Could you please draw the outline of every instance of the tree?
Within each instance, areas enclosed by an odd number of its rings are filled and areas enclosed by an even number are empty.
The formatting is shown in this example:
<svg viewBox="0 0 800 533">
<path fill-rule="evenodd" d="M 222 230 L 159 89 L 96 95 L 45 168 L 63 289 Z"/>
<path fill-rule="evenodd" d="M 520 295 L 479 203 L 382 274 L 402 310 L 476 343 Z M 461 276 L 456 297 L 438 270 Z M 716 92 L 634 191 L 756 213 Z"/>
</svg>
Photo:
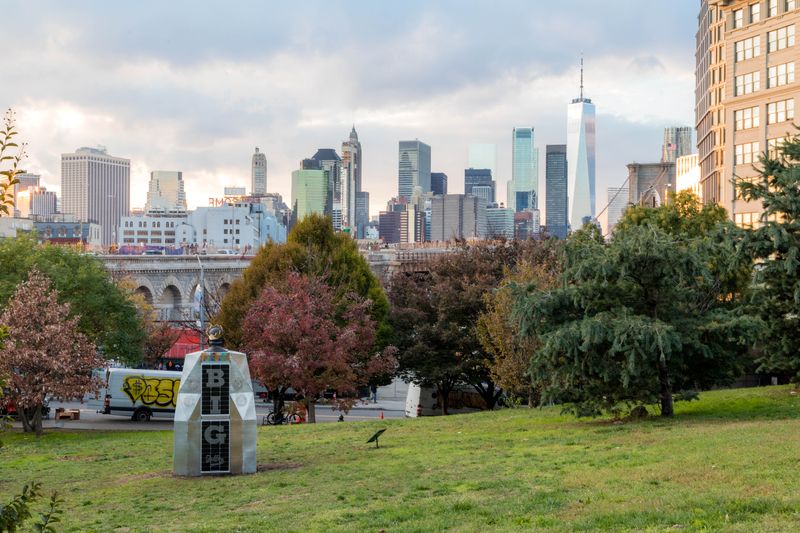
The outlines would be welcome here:
<svg viewBox="0 0 800 533">
<path fill-rule="evenodd" d="M 0 353 L 0 375 L 6 377 L 10 397 L 16 404 L 25 431 L 35 431 L 38 437 L 42 434 L 42 408 L 47 397 L 72 398 L 97 390 L 98 384 L 92 377 L 92 370 L 103 366 L 103 359 L 98 356 L 95 346 L 78 328 L 80 317 L 71 315 L 69 303 L 59 303 L 57 290 L 52 289 L 50 280 L 35 268 L 32 268 L 26 281 L 20 284 L 0 317 L 0 323 L 6 328 L 8 336 Z"/>
<path fill-rule="evenodd" d="M 320 278 L 290 272 L 284 284 L 265 287 L 258 299 L 253 302 L 245 318 L 243 333 L 244 348 L 250 353 L 250 363 L 253 374 L 271 389 L 286 389 L 290 387 L 302 396 L 309 422 L 315 422 L 315 405 L 320 395 L 329 390 L 336 390 L 338 405 L 345 409 L 352 405 L 358 385 L 364 385 L 375 375 L 393 371 L 395 363 L 392 349 L 388 348 L 379 353 L 375 353 L 375 323 L 369 314 L 372 303 L 351 293 L 337 300 L 334 290 Z"/>
<path fill-rule="evenodd" d="M 453 252 L 442 255 L 430 262 L 428 275 L 410 275 L 400 272 L 392 279 L 389 296 L 392 306 L 391 314 L 396 346 L 400 349 L 400 373 L 409 379 L 426 386 L 435 386 L 442 403 L 443 414 L 447 413 L 449 392 L 459 383 L 466 383 L 473 387 L 483 399 L 487 409 L 492 409 L 503 391 L 497 386 L 489 369 L 489 362 L 494 352 L 487 352 L 479 341 L 476 324 L 486 305 L 485 296 L 497 287 L 507 270 L 513 267 L 521 256 L 540 245 L 533 240 L 525 243 L 498 241 L 464 245 Z"/>
<path fill-rule="evenodd" d="M 0 240 L 0 310 L 4 307 L 17 286 L 27 277 L 29 271 L 33 266 L 46 275 L 58 291 L 60 302 L 69 302 L 72 312 L 80 316 L 78 330 L 89 338 L 107 358 L 130 364 L 141 362 L 145 333 L 130 290 L 115 283 L 100 260 L 93 256 L 82 254 L 68 247 L 47 244 L 39 245 L 34 235 L 26 234 L 13 239 Z"/>
<path fill-rule="evenodd" d="M 153 306 L 147 301 L 143 294 L 134 292 L 135 283 L 128 278 L 123 277 L 117 281 L 117 285 L 131 295 L 131 299 L 135 306 L 138 318 L 144 331 L 145 337 L 142 352 L 142 361 L 148 368 L 155 368 L 163 357 L 166 352 L 170 350 L 180 336 L 180 331 L 176 329 L 171 322 L 159 322 L 157 313 Z"/>
<path fill-rule="evenodd" d="M 14 139 L 18 134 L 15 128 L 15 119 L 13 111 L 8 109 L 4 117 L 4 125 L 0 133 L 0 216 L 13 214 L 13 210 L 15 199 L 13 193 L 13 188 L 20 181 L 15 177 L 24 171 L 18 168 L 20 163 L 25 156 L 24 145 L 20 146 Z M 12 156 L 11 151 L 16 151 Z"/>
<path fill-rule="evenodd" d="M 0 531 L 14 533 L 33 517 L 32 506 L 42 495 L 40 482 L 33 482 L 24 486 L 21 493 L 17 495 L 8 503 L 0 505 Z M 51 495 L 48 506 L 44 512 L 39 512 L 35 522 L 30 524 L 32 531 L 51 533 L 56 531 L 53 525 L 60 522 L 60 515 L 64 513 L 60 507 L 63 501 L 55 490 Z"/>
<path fill-rule="evenodd" d="M 762 157 L 759 176 L 755 179 L 738 179 L 735 184 L 744 201 L 763 203 L 763 213 L 758 227 L 748 233 L 748 242 L 758 263 L 755 273 L 754 311 L 760 315 L 769 328 L 762 347 L 763 355 L 759 361 L 761 371 L 783 374 L 796 382 L 800 381 L 800 281 L 800 138 L 796 134 L 782 143 L 774 157 Z"/>
<path fill-rule="evenodd" d="M 347 305 L 350 293 L 373 302 L 369 312 L 376 325 L 376 348 L 387 346 L 391 336 L 388 321 L 388 302 L 378 279 L 371 271 L 352 238 L 346 234 L 334 232 L 329 218 L 314 214 L 305 218 L 292 229 L 285 244 L 268 243 L 260 249 L 240 279 L 233 282 L 221 305 L 216 320 L 225 328 L 227 344 L 234 348 L 241 348 L 243 340 L 242 330 L 245 317 L 252 303 L 259 297 L 266 286 L 281 283 L 289 273 L 294 272 L 323 278 L 335 292 L 335 299 Z"/>
<path fill-rule="evenodd" d="M 515 317 L 524 336 L 539 335 L 543 344 L 532 356 L 531 373 L 535 381 L 544 383 L 543 400 L 570 404 L 579 415 L 596 415 L 603 411 L 614 411 L 624 404 L 660 404 L 662 417 L 672 417 L 674 396 L 728 382 L 739 374 L 742 360 L 759 332 L 759 321 L 743 313 L 740 306 L 742 295 L 730 291 L 714 274 L 714 269 L 737 271 L 749 258 L 726 240 L 671 235 L 653 223 L 624 225 L 616 231 L 611 242 L 606 244 L 588 229 L 581 230 L 566 243 L 565 286 L 548 291 L 516 289 Z"/>
<path fill-rule="evenodd" d="M 527 399 L 528 406 L 532 406 L 538 403 L 538 391 L 542 385 L 532 383 L 530 372 L 530 362 L 533 352 L 540 346 L 540 340 L 534 336 L 520 336 L 519 324 L 511 319 L 514 301 L 513 285 L 523 283 L 532 284 L 536 290 L 548 290 L 557 286 L 561 276 L 560 241 L 551 240 L 539 245 L 539 252 L 536 257 L 527 257 L 519 262 L 513 269 L 509 269 L 497 289 L 488 293 L 484 297 L 486 308 L 478 318 L 477 329 L 478 340 L 489 357 L 485 363 L 494 381 L 509 394 Z"/>
<path fill-rule="evenodd" d="M 701 237 L 711 232 L 717 231 L 719 227 L 729 221 L 725 209 L 717 204 L 702 204 L 697 196 L 689 191 L 682 191 L 678 193 L 670 192 L 667 203 L 657 208 L 653 208 L 640 205 L 631 205 L 627 207 L 623 217 L 616 226 L 616 230 L 623 230 L 633 225 L 652 224 L 673 235 L 682 234 L 692 237 Z"/>
</svg>

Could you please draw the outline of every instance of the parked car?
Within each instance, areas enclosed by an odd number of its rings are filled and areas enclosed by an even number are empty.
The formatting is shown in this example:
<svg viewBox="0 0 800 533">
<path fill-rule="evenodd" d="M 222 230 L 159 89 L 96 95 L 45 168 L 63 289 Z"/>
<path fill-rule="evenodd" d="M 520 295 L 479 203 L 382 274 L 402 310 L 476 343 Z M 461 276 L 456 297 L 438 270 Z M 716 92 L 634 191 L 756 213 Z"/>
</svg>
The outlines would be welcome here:
<svg viewBox="0 0 800 533">
<path fill-rule="evenodd" d="M 19 413 L 16 404 L 13 399 L 4 396 L 0 401 L 0 416 L 7 416 L 13 418 L 19 418 Z M 49 418 L 50 409 L 48 400 L 45 400 L 42 412 L 42 418 L 45 419 Z"/>
</svg>

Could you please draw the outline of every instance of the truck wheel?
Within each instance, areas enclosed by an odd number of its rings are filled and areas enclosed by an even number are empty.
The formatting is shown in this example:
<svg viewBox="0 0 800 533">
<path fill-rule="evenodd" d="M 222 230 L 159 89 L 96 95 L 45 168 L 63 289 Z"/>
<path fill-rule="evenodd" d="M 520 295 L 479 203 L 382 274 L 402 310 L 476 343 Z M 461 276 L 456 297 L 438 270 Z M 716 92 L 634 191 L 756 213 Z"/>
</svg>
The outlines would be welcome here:
<svg viewBox="0 0 800 533">
<path fill-rule="evenodd" d="M 151 417 L 151 413 L 149 409 L 143 408 L 138 408 L 134 413 L 132 419 L 138 422 L 145 422 L 149 421 Z"/>
</svg>

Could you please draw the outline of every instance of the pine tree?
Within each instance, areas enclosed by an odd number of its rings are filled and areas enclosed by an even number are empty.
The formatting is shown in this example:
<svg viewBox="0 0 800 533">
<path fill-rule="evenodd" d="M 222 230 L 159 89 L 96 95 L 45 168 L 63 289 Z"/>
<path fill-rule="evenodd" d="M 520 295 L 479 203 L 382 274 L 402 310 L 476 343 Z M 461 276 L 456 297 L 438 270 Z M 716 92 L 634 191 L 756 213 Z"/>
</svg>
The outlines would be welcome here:
<svg viewBox="0 0 800 533">
<path fill-rule="evenodd" d="M 566 248 L 566 271 L 563 288 L 549 291 L 527 290 L 518 286 L 515 315 L 523 335 L 539 335 L 543 345 L 532 354 L 531 371 L 534 382 L 544 383 L 543 400 L 568 404 L 577 414 L 594 415 L 604 411 L 616 411 L 624 405 L 659 404 L 662 416 L 673 416 L 673 397 L 683 391 L 702 389 L 731 380 L 739 375 L 743 358 L 752 344 L 760 321 L 742 313 L 740 307 L 741 294 L 731 292 L 729 284 L 719 280 L 731 278 L 728 269 L 737 271 L 747 258 L 736 251 L 728 239 L 691 236 L 679 231 L 671 233 L 653 223 L 624 224 L 609 243 L 604 243 L 591 228 L 581 230 L 568 240 Z"/>
<path fill-rule="evenodd" d="M 782 374 L 796 381 L 800 381 L 800 137 L 794 136 L 787 139 L 772 156 L 762 158 L 759 179 L 739 179 L 736 184 L 743 200 L 762 203 L 764 209 L 759 226 L 750 232 L 749 241 L 758 262 L 755 275 L 756 292 L 754 302 L 757 311 L 770 329 L 762 347 L 763 355 L 760 360 L 760 371 Z"/>
</svg>

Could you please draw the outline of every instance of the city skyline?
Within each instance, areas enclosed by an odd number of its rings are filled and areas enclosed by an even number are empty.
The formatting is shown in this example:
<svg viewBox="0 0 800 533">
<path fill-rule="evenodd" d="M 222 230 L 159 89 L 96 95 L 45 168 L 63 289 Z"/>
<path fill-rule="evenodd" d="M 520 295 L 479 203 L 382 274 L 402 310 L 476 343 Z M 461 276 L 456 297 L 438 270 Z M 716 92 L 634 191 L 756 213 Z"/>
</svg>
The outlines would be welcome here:
<svg viewBox="0 0 800 533">
<path fill-rule="evenodd" d="M 536 125 L 538 147 L 566 142 L 566 106 L 577 91 L 579 53 L 586 53 L 586 94 L 598 103 L 597 187 L 618 186 L 625 180 L 625 163 L 657 159 L 663 126 L 693 123 L 694 51 L 697 6 L 647 6 L 631 1 L 605 7 L 578 1 L 530 13 L 522 3 L 510 2 L 499 7 L 474 1 L 465 10 L 451 2 L 397 6 L 363 4 L 346 22 L 350 31 L 335 31 L 318 21 L 295 36 L 287 29 L 302 18 L 301 10 L 281 5 L 270 18 L 258 3 L 218 23 L 207 39 L 199 39 L 196 30 L 212 19 L 211 10 L 151 5 L 149 11 L 97 3 L 85 12 L 54 3 L 8 6 L 8 15 L 21 23 L 12 32 L 33 47 L 9 59 L 0 98 L 17 112 L 21 138 L 29 143 L 26 170 L 39 174 L 48 190 L 60 190 L 59 155 L 80 146 L 104 145 L 112 153 L 131 160 L 131 207 L 144 206 L 150 171 L 177 167 L 183 171 L 189 208 L 203 206 L 227 186 L 249 186 L 252 148 L 259 145 L 269 162 L 269 190 L 290 198 L 291 174 L 300 160 L 321 147 L 338 147 L 354 122 L 365 151 L 362 189 L 370 193 L 372 215 L 396 192 L 397 141 L 418 138 L 432 146 L 431 170 L 458 177 L 468 165 L 468 146 L 482 142 L 497 145 L 497 198 L 504 199 L 506 183 L 511 177 L 510 130 L 519 123 Z M 153 24 L 132 24 L 132 35 L 90 30 L 116 18 L 144 17 Z M 509 42 L 496 49 L 496 29 L 467 40 L 492 12 Z M 403 42 L 425 61 L 403 63 L 395 50 Z M 593 13 L 611 22 L 598 28 L 573 16 L 577 7 L 589 21 Z M 318 93 L 315 78 L 349 80 Z M 532 25 L 544 37 L 533 42 L 521 38 Z M 361 62 L 348 61 L 348 53 L 369 48 Z M 627 38 L 640 44 L 634 57 L 628 54 Z M 460 180 L 453 181 L 450 192 L 461 192 Z M 151 40 L 137 33 L 146 27 Z M 581 31 L 562 31 L 566 24 Z M 539 189 L 544 182 L 540 163 Z M 260 27 L 268 19 L 269 32 Z"/>
</svg>

